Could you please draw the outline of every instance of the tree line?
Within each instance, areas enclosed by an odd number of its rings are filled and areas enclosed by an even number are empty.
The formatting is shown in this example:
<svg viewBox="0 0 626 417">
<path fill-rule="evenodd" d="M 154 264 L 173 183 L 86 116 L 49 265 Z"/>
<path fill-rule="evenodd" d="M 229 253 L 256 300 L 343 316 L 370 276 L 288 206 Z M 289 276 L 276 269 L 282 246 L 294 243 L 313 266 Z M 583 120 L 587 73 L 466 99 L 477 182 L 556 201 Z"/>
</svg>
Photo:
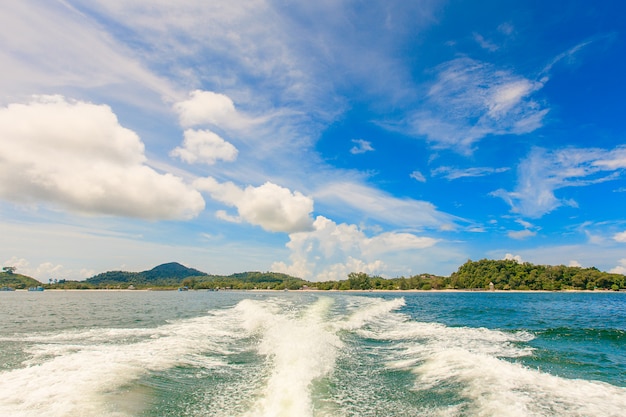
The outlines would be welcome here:
<svg viewBox="0 0 626 417">
<path fill-rule="evenodd" d="M 128 288 L 131 284 L 134 288 L 173 289 L 180 287 L 186 287 L 190 289 L 218 289 L 251 290 L 255 289 L 282 290 L 314 289 L 323 290 L 429 290 L 459 289 L 466 290 L 544 290 L 552 291 L 563 290 L 618 290 L 626 288 L 626 276 L 619 274 L 603 272 L 594 267 L 587 268 L 559 265 L 535 265 L 527 262 L 521 263 L 514 260 L 493 260 L 484 259 L 477 261 L 469 260 L 448 277 L 429 274 L 421 274 L 408 277 L 386 278 L 370 275 L 363 272 L 351 272 L 345 280 L 317 282 L 312 282 L 281 273 L 269 272 L 245 272 L 226 276 L 205 274 L 196 276 L 170 277 L 161 269 L 153 276 L 147 276 L 143 273 L 133 273 L 114 271 L 98 275 L 86 281 L 59 280 L 44 286 L 48 288 L 69 289 L 83 289 Z M 13 270 L 1 272 L 3 285 L 9 285 L 9 279 L 17 276 Z"/>
</svg>

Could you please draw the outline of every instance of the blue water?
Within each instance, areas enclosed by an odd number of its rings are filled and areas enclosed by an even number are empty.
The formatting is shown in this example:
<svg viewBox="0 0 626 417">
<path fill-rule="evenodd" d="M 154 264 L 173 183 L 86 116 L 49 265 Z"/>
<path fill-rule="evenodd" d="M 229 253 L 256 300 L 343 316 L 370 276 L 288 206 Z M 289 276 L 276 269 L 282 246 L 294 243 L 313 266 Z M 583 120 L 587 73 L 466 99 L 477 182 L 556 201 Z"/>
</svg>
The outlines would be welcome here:
<svg viewBox="0 0 626 417">
<path fill-rule="evenodd" d="M 623 416 L 626 409 L 626 293 L 573 293 L 447 293 L 227 292 L 112 292 L 49 291 L 37 293 L 19 292 L 0 293 L 0 416 L 102 416 L 106 417 L 155 416 L 291 417 L 410 416 Z"/>
</svg>

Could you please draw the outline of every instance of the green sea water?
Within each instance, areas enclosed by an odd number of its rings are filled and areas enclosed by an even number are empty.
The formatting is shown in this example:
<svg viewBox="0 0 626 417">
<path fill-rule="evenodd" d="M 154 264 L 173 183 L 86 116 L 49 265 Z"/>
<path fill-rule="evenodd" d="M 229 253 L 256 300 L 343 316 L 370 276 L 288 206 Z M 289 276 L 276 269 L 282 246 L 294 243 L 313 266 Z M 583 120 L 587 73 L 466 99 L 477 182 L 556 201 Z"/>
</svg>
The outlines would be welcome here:
<svg viewBox="0 0 626 417">
<path fill-rule="evenodd" d="M 222 417 L 511 416 L 623 416 L 626 409 L 626 293 L 450 293 L 222 292 L 112 292 L 48 291 L 38 293 L 18 292 L 0 293 L 0 417 L 42 417 L 218 416 Z"/>
</svg>

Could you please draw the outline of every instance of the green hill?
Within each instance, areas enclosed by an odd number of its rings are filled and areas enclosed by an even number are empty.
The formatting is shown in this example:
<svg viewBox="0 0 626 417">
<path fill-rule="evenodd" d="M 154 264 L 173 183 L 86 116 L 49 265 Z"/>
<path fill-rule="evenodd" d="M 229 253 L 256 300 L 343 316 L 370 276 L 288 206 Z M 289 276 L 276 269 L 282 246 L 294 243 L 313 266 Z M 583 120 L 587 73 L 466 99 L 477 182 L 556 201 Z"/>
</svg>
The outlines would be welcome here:
<svg viewBox="0 0 626 417">
<path fill-rule="evenodd" d="M 252 272 L 235 273 L 227 276 L 217 275 L 210 275 L 191 279 L 188 278 L 183 281 L 184 285 L 198 289 L 230 288 L 233 289 L 273 289 L 277 290 L 288 289 L 297 289 L 301 288 L 305 285 L 310 285 L 312 284 L 299 278 L 282 273 L 250 271 Z"/>
<path fill-rule="evenodd" d="M 176 262 L 172 262 L 160 265 L 150 270 L 141 272 L 111 271 L 98 274 L 86 280 L 85 284 L 92 288 L 119 287 L 125 288 L 132 285 L 136 288 L 159 287 L 168 288 L 185 286 L 196 289 L 211 289 L 222 288 L 243 289 L 266 288 L 277 289 L 297 289 L 309 283 L 298 278 L 279 273 L 267 272 L 248 272 L 238 273 L 226 276 L 220 275 L 210 275 L 196 269 L 186 267 Z"/>
<path fill-rule="evenodd" d="M 15 289 L 24 289 L 32 287 L 36 287 L 42 285 L 42 283 L 30 277 L 24 275 L 13 273 L 4 272 L 0 272 L 0 287 L 9 287 Z"/>
<path fill-rule="evenodd" d="M 208 274 L 195 269 L 186 267 L 176 262 L 172 262 L 170 263 L 162 264 L 148 271 L 145 271 L 141 273 L 148 282 L 162 279 L 173 278 L 182 279 L 194 276 L 205 276 Z"/>
<path fill-rule="evenodd" d="M 136 287 L 153 286 L 178 286 L 184 278 L 205 276 L 208 274 L 192 268 L 188 268 L 176 262 L 172 262 L 160 265 L 150 270 L 140 272 L 112 271 L 101 273 L 87 279 L 86 283 L 91 284 L 97 287 L 110 286 L 127 286 L 132 284 Z"/>
</svg>

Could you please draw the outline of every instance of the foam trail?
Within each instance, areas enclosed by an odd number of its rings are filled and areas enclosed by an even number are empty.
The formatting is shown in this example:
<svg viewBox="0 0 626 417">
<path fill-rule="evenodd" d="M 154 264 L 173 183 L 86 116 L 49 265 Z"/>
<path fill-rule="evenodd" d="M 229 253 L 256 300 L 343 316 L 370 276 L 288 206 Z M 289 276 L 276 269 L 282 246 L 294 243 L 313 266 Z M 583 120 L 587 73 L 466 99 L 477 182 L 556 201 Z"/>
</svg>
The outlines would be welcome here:
<svg viewBox="0 0 626 417">
<path fill-rule="evenodd" d="M 71 416 L 100 417 L 125 417 L 129 414 L 121 410 L 110 409 L 107 396 L 148 373 L 167 369 L 177 365 L 193 364 L 212 368 L 220 363 L 200 353 L 210 351 L 223 352 L 226 339 L 236 337 L 223 328 L 215 327 L 213 318 L 209 316 L 179 322 L 154 329 L 139 329 L 133 332 L 143 335 L 141 341 L 131 343 L 123 342 L 129 337 L 128 330 L 104 329 L 61 333 L 50 337 L 32 336 L 25 337 L 31 342 L 41 339 L 40 344 L 31 347 L 33 357 L 22 368 L 0 373 L 0 415 L 15 417 L 67 417 Z"/>
<path fill-rule="evenodd" d="M 430 389 L 460 382 L 465 386 L 461 393 L 472 401 L 466 407 L 471 415 L 512 417 L 525 416 L 533 417 L 564 416 L 584 417 L 589 416 L 620 417 L 626 409 L 626 389 L 601 382 L 567 379 L 544 373 L 486 355 L 472 354 L 460 349 L 449 349 L 434 355 L 424 364 L 414 369 L 418 377 L 416 389 Z"/>
<path fill-rule="evenodd" d="M 267 305 L 248 300 L 242 301 L 236 308 L 242 313 L 244 327 L 250 332 L 258 333 L 261 339 L 257 349 L 260 354 L 266 356 L 271 364 L 271 368 L 266 385 L 251 410 L 244 415 L 248 417 L 306 417 L 314 415 L 311 397 L 311 384 L 315 380 L 326 375 L 333 370 L 338 350 L 343 346 L 336 334 L 325 324 L 324 319 L 333 300 L 327 298 L 322 298 L 301 312 L 278 310 Z"/>
<path fill-rule="evenodd" d="M 404 306 L 405 302 L 404 298 L 395 298 L 393 299 L 384 301 L 379 299 L 360 299 L 359 302 L 362 303 L 368 300 L 366 305 L 358 305 L 357 310 L 353 313 L 345 320 L 336 323 L 336 328 L 344 330 L 357 330 L 373 320 L 380 320 L 381 316 L 385 315 Z"/>
<path fill-rule="evenodd" d="M 455 392 L 465 399 L 461 404 L 440 410 L 447 415 L 458 416 L 546 417 L 560 415 L 578 417 L 598 416 L 609 417 L 622 416 L 626 406 L 626 389 L 597 381 L 571 380 L 528 368 L 502 358 L 517 358 L 531 355 L 534 351 L 524 344 L 534 337 L 528 332 L 506 332 L 481 328 L 448 327 L 440 324 L 404 321 L 399 316 L 395 326 L 360 331 L 370 337 L 395 341 L 396 356 L 389 358 L 388 367 L 410 369 L 417 377 L 414 390 L 425 392 Z"/>
</svg>

